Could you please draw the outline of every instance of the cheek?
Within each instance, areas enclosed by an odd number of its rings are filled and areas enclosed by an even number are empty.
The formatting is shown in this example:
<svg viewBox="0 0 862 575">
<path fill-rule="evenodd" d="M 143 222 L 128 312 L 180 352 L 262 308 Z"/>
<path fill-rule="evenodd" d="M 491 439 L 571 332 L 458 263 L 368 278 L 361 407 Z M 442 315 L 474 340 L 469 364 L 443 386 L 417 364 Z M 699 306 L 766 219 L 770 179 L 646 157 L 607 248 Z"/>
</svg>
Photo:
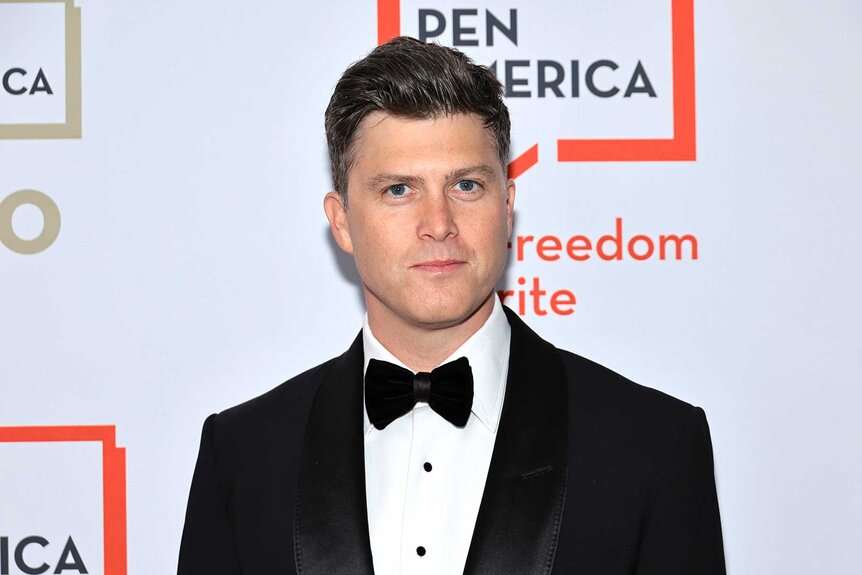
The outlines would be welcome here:
<svg viewBox="0 0 862 575">
<path fill-rule="evenodd" d="M 366 225 L 361 227 L 358 233 L 353 234 L 354 240 L 354 254 L 358 265 L 366 269 L 383 270 L 396 266 L 402 257 L 404 239 L 398 237 L 390 227 L 377 225 Z"/>
<path fill-rule="evenodd" d="M 353 208 L 354 210 L 349 220 L 350 234 L 355 250 L 359 253 L 362 258 L 367 257 L 369 252 L 373 252 L 379 233 L 375 228 L 374 222 L 370 215 L 365 213 L 357 208 Z"/>
<path fill-rule="evenodd" d="M 377 225 L 368 230 L 366 237 L 366 248 L 369 253 L 367 257 L 383 261 L 391 260 L 399 250 L 399 246 L 403 243 L 403 238 L 400 242 L 398 236 L 393 234 L 391 229 L 384 226 Z"/>
<path fill-rule="evenodd" d="M 508 244 L 510 236 L 507 220 L 503 218 L 501 226 L 498 220 L 493 233 L 488 239 L 489 245 L 488 249 L 494 253 L 493 258 L 497 266 L 501 268 L 499 273 L 502 273 L 502 269 L 505 265 L 508 258 Z"/>
<path fill-rule="evenodd" d="M 487 218 L 482 224 L 483 226 L 479 232 L 483 232 L 483 238 L 484 246 L 490 250 L 495 250 L 501 247 L 505 248 L 507 242 L 509 237 L 509 223 L 505 211 L 504 211 Z"/>
</svg>

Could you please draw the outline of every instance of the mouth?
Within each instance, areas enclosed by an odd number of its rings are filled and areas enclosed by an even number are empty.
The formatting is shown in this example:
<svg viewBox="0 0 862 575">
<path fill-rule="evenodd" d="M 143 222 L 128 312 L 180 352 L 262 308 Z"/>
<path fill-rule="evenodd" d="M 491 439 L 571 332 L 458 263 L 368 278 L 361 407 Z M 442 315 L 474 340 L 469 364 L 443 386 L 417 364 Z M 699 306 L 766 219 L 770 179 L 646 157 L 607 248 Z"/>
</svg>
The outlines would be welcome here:
<svg viewBox="0 0 862 575">
<path fill-rule="evenodd" d="M 414 265 L 411 269 L 413 269 L 435 275 L 440 275 L 453 273 L 459 270 L 466 262 L 459 260 L 448 259 L 446 260 L 431 260 Z"/>
</svg>

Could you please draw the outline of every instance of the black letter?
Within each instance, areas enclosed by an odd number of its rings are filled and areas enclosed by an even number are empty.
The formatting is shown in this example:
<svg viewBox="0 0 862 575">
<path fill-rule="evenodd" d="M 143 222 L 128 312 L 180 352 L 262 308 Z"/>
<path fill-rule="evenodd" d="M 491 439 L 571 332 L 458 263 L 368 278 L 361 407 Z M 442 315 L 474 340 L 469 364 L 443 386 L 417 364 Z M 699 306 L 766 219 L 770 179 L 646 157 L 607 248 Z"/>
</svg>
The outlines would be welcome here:
<svg viewBox="0 0 862 575">
<path fill-rule="evenodd" d="M 53 92 L 44 74 L 42 69 L 40 68 L 37 74 L 36 78 L 32 87 L 31 86 L 30 95 L 31 95 L 38 91 L 41 92 L 48 92 L 46 93 L 52 96 Z"/>
<path fill-rule="evenodd" d="M 522 78 L 518 79 L 513 78 L 512 75 L 513 68 L 517 66 L 529 66 L 529 60 L 514 60 L 505 62 L 505 97 L 530 97 L 531 95 L 530 91 L 514 91 L 514 86 L 527 85 L 527 80 Z"/>
<path fill-rule="evenodd" d="M 571 60 L 571 77 L 572 98 L 578 98 L 579 96 L 580 79 L 579 76 L 579 60 Z"/>
<path fill-rule="evenodd" d="M 656 97 L 656 94 L 640 61 L 638 61 L 636 68 L 625 92 L 624 97 L 630 97 L 632 93 L 647 93 L 651 97 Z M 636 86 L 638 78 L 643 79 L 643 86 L 639 87 Z"/>
<path fill-rule="evenodd" d="M 22 87 L 18 90 L 14 90 L 9 84 L 9 80 L 12 74 L 16 73 L 22 76 L 26 76 L 26 70 L 19 68 L 11 68 L 4 74 L 2 83 L 5 91 L 12 95 L 19 95 L 23 94 L 27 91 L 26 87 Z"/>
<path fill-rule="evenodd" d="M 9 568 L 8 545 L 8 537 L 0 537 L 0 575 L 9 575 Z"/>
<path fill-rule="evenodd" d="M 23 559 L 23 555 L 25 547 L 32 543 L 36 543 L 40 545 L 44 548 L 48 545 L 48 541 L 40 536 L 30 536 L 25 538 L 16 546 L 15 553 L 15 562 L 17 567 L 23 572 L 29 575 L 38 575 L 44 573 L 49 569 L 49 565 L 44 563 L 39 567 L 34 568 L 26 564 Z"/>
<path fill-rule="evenodd" d="M 461 16 L 477 15 L 478 11 L 475 9 L 453 9 L 453 46 L 478 46 L 479 44 L 478 39 L 466 40 L 462 38 L 462 33 L 471 34 L 476 34 L 476 28 L 465 28 L 461 26 Z"/>
<path fill-rule="evenodd" d="M 419 9 L 419 37 L 418 39 L 424 42 L 429 38 L 439 36 L 445 28 L 445 16 L 439 11 L 431 9 Z M 428 16 L 433 16 L 437 21 L 437 27 L 433 30 L 428 30 L 426 25 Z"/>
<path fill-rule="evenodd" d="M 516 9 L 510 9 L 510 23 L 508 28 L 503 27 L 502 22 L 495 17 L 490 11 L 486 9 L 486 42 L 487 46 L 494 46 L 492 30 L 495 28 L 500 31 L 517 47 L 517 13 Z"/>
<path fill-rule="evenodd" d="M 54 572 L 55 575 L 60 574 L 63 570 L 70 569 L 74 569 L 83 574 L 87 574 L 88 572 L 74 543 L 71 536 L 70 536 L 62 553 L 57 566 Z M 74 563 L 67 562 L 67 558 L 70 554 Z"/>
<path fill-rule="evenodd" d="M 537 95 L 541 98 L 545 97 L 545 89 L 550 88 L 558 98 L 564 96 L 559 87 L 564 78 L 564 70 L 562 65 L 557 62 L 550 60 L 537 60 L 538 72 L 538 82 Z M 546 78 L 545 71 L 546 67 L 553 68 L 556 72 L 554 78 L 549 81 Z"/>
<path fill-rule="evenodd" d="M 601 90 L 596 87 L 594 81 L 594 75 L 597 69 L 601 67 L 606 67 L 615 70 L 619 67 L 615 62 L 608 60 L 599 60 L 590 65 L 587 70 L 585 80 L 588 90 L 596 96 L 606 98 L 614 96 L 619 92 L 619 88 L 613 86 L 610 90 L 604 91 Z"/>
</svg>

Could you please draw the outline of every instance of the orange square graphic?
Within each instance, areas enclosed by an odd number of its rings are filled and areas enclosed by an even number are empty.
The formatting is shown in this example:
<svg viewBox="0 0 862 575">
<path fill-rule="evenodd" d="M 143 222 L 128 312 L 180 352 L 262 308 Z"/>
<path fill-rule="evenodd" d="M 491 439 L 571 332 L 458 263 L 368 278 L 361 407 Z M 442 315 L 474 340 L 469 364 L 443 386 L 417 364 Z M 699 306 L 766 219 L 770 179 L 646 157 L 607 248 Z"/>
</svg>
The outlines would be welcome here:
<svg viewBox="0 0 862 575">
<path fill-rule="evenodd" d="M 694 161 L 696 157 L 695 63 L 694 32 L 694 0 L 671 0 L 673 124 L 673 137 L 668 139 L 585 139 L 557 138 L 557 159 L 561 162 L 606 161 Z M 377 0 L 378 45 L 400 35 L 401 25 L 400 0 Z M 509 167 L 510 177 L 515 177 L 539 161 L 535 146 L 510 163 Z"/>
<path fill-rule="evenodd" d="M 26 427 L 0 427 L 0 442 L 101 442 L 102 448 L 104 551 L 105 575 L 127 575 L 126 476 L 125 448 L 116 446 L 116 426 L 28 426 Z"/>
</svg>

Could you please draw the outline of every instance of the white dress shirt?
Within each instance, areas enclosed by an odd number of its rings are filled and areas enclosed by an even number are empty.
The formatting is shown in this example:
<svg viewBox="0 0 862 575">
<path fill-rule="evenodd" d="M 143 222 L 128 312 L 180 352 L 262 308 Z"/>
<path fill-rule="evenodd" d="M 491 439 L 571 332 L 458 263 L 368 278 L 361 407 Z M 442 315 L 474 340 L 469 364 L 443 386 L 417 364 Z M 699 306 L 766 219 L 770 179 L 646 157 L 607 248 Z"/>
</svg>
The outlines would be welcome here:
<svg viewBox="0 0 862 575">
<path fill-rule="evenodd" d="M 413 410 L 379 430 L 371 425 L 366 412 L 364 418 L 365 476 L 371 550 L 375 575 L 453 575 L 463 573 L 491 459 L 504 397 L 508 367 L 511 330 L 498 298 L 494 297 L 494 306 L 491 314 L 481 328 L 440 364 L 466 356 L 471 366 L 474 380 L 474 396 L 471 413 L 465 428 L 458 428 L 436 413 L 425 403 L 417 403 Z M 376 340 L 371 331 L 366 316 L 362 332 L 366 370 L 370 359 L 383 360 L 406 367 Z"/>
</svg>

